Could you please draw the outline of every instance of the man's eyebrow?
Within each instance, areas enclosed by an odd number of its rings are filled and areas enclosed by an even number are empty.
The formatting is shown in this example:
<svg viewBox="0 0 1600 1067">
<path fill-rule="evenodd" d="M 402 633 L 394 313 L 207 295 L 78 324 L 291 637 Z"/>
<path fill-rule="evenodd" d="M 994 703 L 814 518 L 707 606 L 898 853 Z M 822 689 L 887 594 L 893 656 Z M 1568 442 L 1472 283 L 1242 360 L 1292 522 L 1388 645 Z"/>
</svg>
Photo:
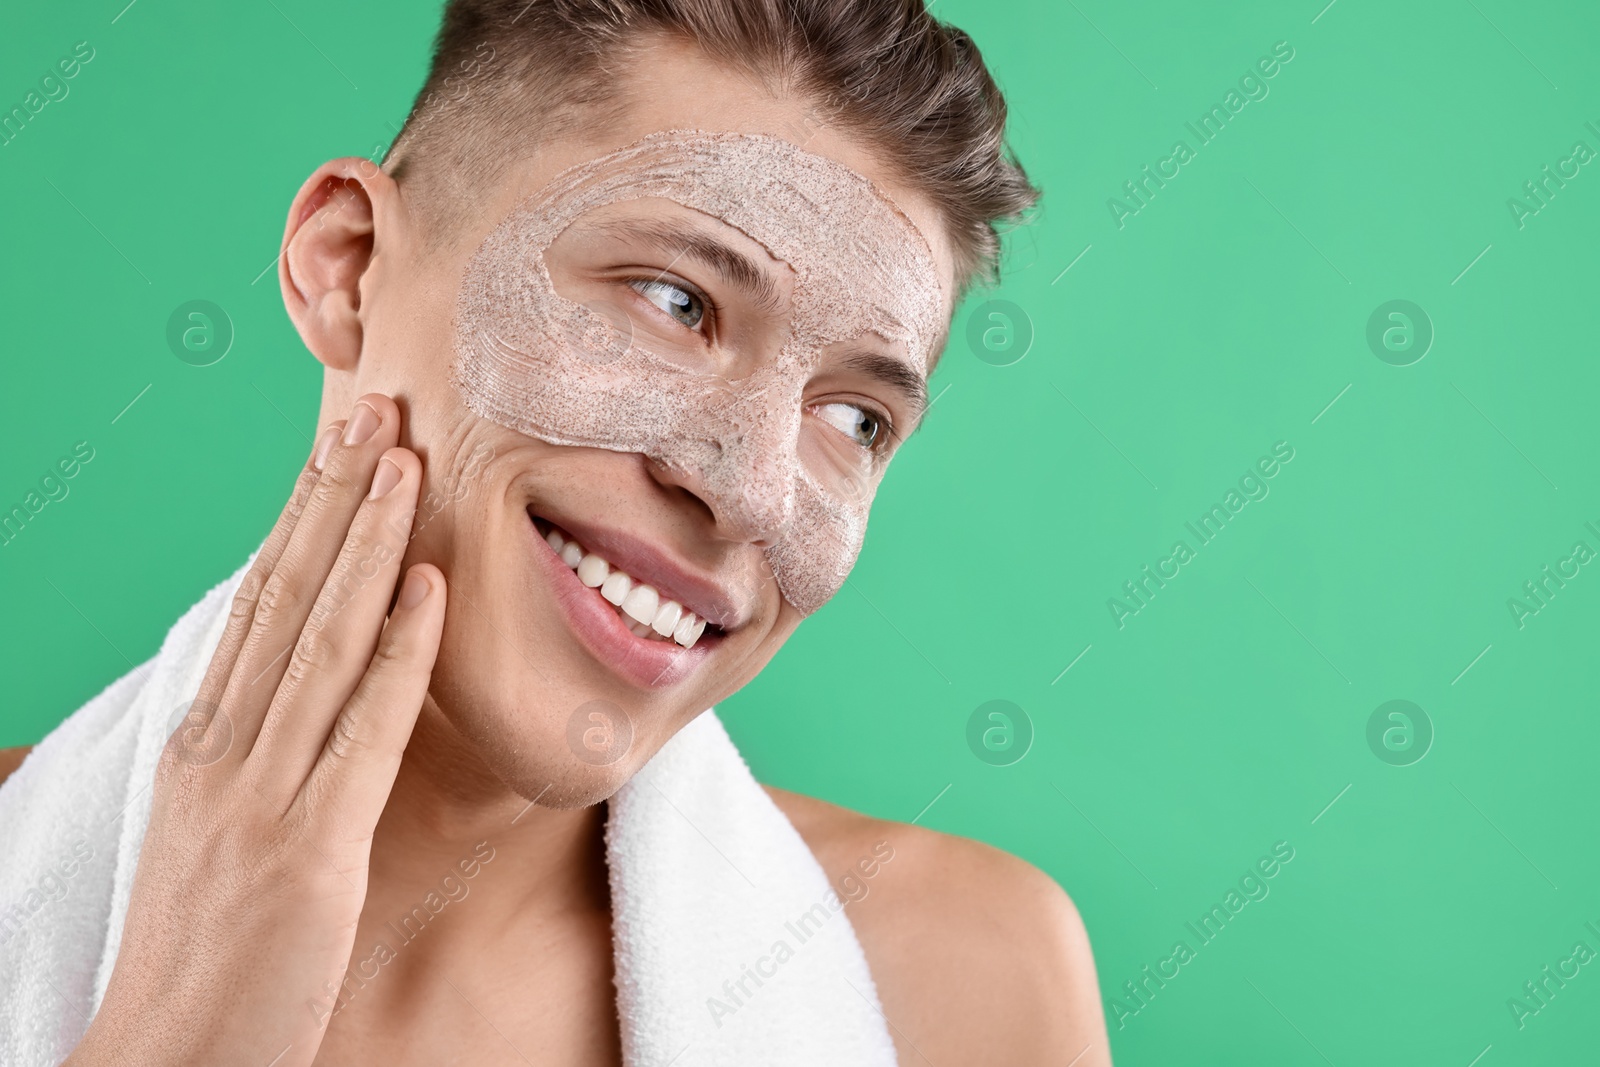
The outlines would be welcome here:
<svg viewBox="0 0 1600 1067">
<path fill-rule="evenodd" d="M 912 422 L 919 422 L 928 407 L 928 391 L 926 379 L 903 360 L 874 352 L 853 353 L 845 359 L 845 365 L 875 379 L 901 393 L 910 410 Z"/>
<path fill-rule="evenodd" d="M 747 256 L 713 237 L 686 226 L 659 220 L 632 219 L 601 222 L 595 227 L 605 233 L 641 239 L 673 254 L 677 259 L 687 255 L 714 269 L 724 280 L 749 292 L 763 312 L 775 314 L 782 310 L 782 297 L 771 276 Z"/>
</svg>

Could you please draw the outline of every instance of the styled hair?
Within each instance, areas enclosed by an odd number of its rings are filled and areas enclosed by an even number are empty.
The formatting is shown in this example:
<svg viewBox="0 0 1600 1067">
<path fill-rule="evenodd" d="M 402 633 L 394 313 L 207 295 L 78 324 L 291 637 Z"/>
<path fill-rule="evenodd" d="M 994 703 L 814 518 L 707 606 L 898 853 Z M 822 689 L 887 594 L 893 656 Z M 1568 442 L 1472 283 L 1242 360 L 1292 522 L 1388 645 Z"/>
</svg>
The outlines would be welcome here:
<svg viewBox="0 0 1600 1067">
<path fill-rule="evenodd" d="M 447 0 L 427 80 L 385 163 L 394 179 L 412 185 L 440 239 L 470 211 L 477 193 L 492 186 L 514 162 L 536 151 L 539 140 L 601 127 L 627 111 L 626 72 L 631 51 L 663 37 L 692 41 L 709 57 L 750 74 L 775 92 L 804 100 L 817 120 L 853 137 L 873 151 L 896 177 L 928 198 L 944 219 L 955 261 L 958 296 L 976 281 L 998 281 L 1001 226 L 1022 220 L 1039 195 L 1005 144 L 1006 103 L 969 35 L 929 15 L 922 0 Z"/>
</svg>

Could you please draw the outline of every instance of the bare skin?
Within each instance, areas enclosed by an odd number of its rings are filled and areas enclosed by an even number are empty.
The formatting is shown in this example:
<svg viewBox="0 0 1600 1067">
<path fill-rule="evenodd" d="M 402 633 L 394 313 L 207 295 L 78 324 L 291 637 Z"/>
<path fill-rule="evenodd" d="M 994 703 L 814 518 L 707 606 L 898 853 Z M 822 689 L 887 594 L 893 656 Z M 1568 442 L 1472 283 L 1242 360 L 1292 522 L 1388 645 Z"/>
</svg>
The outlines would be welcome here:
<svg viewBox="0 0 1600 1067">
<path fill-rule="evenodd" d="M 4 782 L 21 764 L 31 750 L 32 745 L 16 748 L 0 749 L 0 783 Z"/>
<path fill-rule="evenodd" d="M 873 818 L 796 793 L 764 786 L 797 829 L 835 884 L 880 842 L 887 841 L 896 854 L 868 883 L 867 895 L 845 907 L 871 966 L 901 1065 L 988 1064 L 1103 1065 L 1111 1063 L 1088 937 L 1077 911 L 1061 888 L 1047 875 L 1018 858 L 981 843 L 906 824 Z"/>
<path fill-rule="evenodd" d="M 835 885 L 881 842 L 889 842 L 901 866 L 884 865 L 863 899 L 845 905 L 871 966 L 901 1063 L 979 1064 L 1004 1055 L 1006 1062 L 1033 1063 L 1110 1063 L 1109 1050 L 1095 994 L 1095 968 L 1088 938 L 1074 907 L 1055 882 L 1018 858 L 969 840 L 869 816 L 767 785 L 766 791 L 799 831 Z M 562 1013 L 581 1021 L 558 1056 L 548 1044 L 550 1063 L 620 1063 L 608 1029 L 615 1025 L 608 914 L 595 910 L 556 935 L 555 988 L 573 994 L 562 1001 Z M 325 1038 L 319 1063 L 359 1063 L 363 1053 L 352 1027 L 334 1031 L 353 1046 L 347 1059 Z M 456 1049 L 477 1047 L 471 1018 L 457 1019 L 458 1027 L 442 1028 Z M 0 750 L 0 781 L 25 758 L 29 748 Z M 381 1045 L 382 1022 L 363 1046 L 373 1062 L 380 1047 L 393 1054 L 400 1046 Z M 604 868 L 591 862 L 587 869 L 596 896 L 603 892 Z M 553 942 L 531 939 L 522 948 L 550 953 Z M 1004 1051 L 994 1043 L 996 1030 L 1010 1033 Z M 537 1047 L 530 1029 L 516 1047 Z M 971 1025 L 977 1012 L 989 1025 Z M 1078 1052 L 1060 1057 L 1076 1041 Z"/>
<path fill-rule="evenodd" d="M 771 659 L 802 619 L 770 581 L 757 582 L 760 534 L 731 529 L 704 488 L 633 455 L 546 445 L 471 417 L 445 379 L 452 305 L 465 259 L 504 212 L 562 168 L 664 128 L 735 129 L 787 137 L 873 178 L 934 244 L 948 317 L 953 274 L 941 221 L 931 206 L 858 143 L 809 121 L 806 101 L 780 96 L 681 44 L 656 43 L 626 68 L 631 109 L 618 127 L 559 142 L 517 167 L 450 249 L 425 252 L 407 191 L 363 160 L 335 160 L 313 173 L 291 207 L 280 272 L 287 308 L 308 348 L 324 365 L 325 470 L 310 462 L 244 589 L 202 690 L 229 720 L 234 740 L 222 759 L 200 767 L 171 753 L 164 759 L 121 950 L 104 1005 L 69 1064 L 275 1062 L 280 1067 L 315 1064 L 620 1064 L 604 848 L 604 800 L 695 715 L 740 688 Z M 883 839 L 897 854 L 848 912 L 865 950 L 903 1063 L 1108 1065 L 1110 1060 L 1088 941 L 1069 898 L 1041 871 L 989 847 L 769 789 L 829 874 L 840 874 Z M 626 531 L 726 595 L 740 616 L 699 670 L 670 686 L 640 691 L 577 642 L 526 561 L 529 513 Z M 479 862 L 465 896 L 334 1011 L 315 1006 L 378 937 L 486 842 L 494 858 Z M 637 725 L 633 749 L 608 768 L 573 759 L 563 739 L 571 710 L 598 695 L 628 708 Z M 807 403 L 866 396 L 893 413 L 901 437 L 916 423 L 902 395 L 842 364 L 822 368 Z M 347 605 L 331 612 L 327 579 L 370 560 L 380 542 L 391 551 Z M 674 266 L 734 316 L 751 296 L 682 262 Z M 421 575 L 428 596 L 387 612 L 405 573 Z M 418 512 L 419 499 L 471 468 L 445 506 Z M 609 276 L 603 263 L 551 264 L 592 285 Z M 382 461 L 401 472 L 388 494 L 365 500 Z M 376 430 L 360 444 L 334 443 L 349 424 L 376 418 Z"/>
</svg>

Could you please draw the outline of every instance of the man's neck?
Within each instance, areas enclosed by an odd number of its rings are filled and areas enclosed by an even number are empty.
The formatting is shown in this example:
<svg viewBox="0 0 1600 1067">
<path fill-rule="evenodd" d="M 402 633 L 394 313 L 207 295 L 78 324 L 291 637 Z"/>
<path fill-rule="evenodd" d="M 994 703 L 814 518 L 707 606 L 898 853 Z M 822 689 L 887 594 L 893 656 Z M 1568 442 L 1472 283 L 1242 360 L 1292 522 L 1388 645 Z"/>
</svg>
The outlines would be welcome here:
<svg viewBox="0 0 1600 1067">
<path fill-rule="evenodd" d="M 485 1046 L 500 1056 L 507 1041 L 516 1049 L 549 1048 L 552 1062 L 613 1065 L 622 1062 L 615 1001 L 608 870 L 604 850 L 605 804 L 566 810 L 532 805 L 493 774 L 475 745 L 451 725 L 430 698 L 420 716 L 373 839 L 367 893 L 343 987 L 313 999 L 312 1007 L 330 1022 L 322 1048 L 328 1063 L 486 1061 Z M 461 1033 L 477 1034 L 464 1046 L 456 1041 Z"/>
<path fill-rule="evenodd" d="M 430 696 L 421 713 L 374 836 L 365 918 L 405 914 L 431 891 L 453 902 L 447 906 L 457 912 L 447 926 L 455 937 L 507 928 L 510 923 L 573 910 L 588 911 L 610 907 L 603 839 L 605 804 L 568 810 L 535 806 L 493 774 L 473 743 L 450 724 Z"/>
</svg>

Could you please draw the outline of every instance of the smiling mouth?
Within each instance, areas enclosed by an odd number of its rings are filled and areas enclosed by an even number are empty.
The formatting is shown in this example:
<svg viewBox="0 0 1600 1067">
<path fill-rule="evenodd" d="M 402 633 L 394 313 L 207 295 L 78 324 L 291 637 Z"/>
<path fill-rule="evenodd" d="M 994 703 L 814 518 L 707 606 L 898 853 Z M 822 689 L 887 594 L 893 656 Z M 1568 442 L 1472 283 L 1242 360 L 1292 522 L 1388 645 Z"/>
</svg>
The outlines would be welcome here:
<svg viewBox="0 0 1600 1067">
<path fill-rule="evenodd" d="M 616 612 L 629 632 L 641 639 L 680 646 L 685 649 L 693 649 L 703 636 L 714 638 L 724 634 L 722 628 L 700 617 L 676 600 L 664 596 L 652 585 L 639 581 L 598 554 L 585 549 L 571 534 L 545 519 L 531 515 L 535 528 L 563 563 L 575 573 L 580 583 Z"/>
</svg>

